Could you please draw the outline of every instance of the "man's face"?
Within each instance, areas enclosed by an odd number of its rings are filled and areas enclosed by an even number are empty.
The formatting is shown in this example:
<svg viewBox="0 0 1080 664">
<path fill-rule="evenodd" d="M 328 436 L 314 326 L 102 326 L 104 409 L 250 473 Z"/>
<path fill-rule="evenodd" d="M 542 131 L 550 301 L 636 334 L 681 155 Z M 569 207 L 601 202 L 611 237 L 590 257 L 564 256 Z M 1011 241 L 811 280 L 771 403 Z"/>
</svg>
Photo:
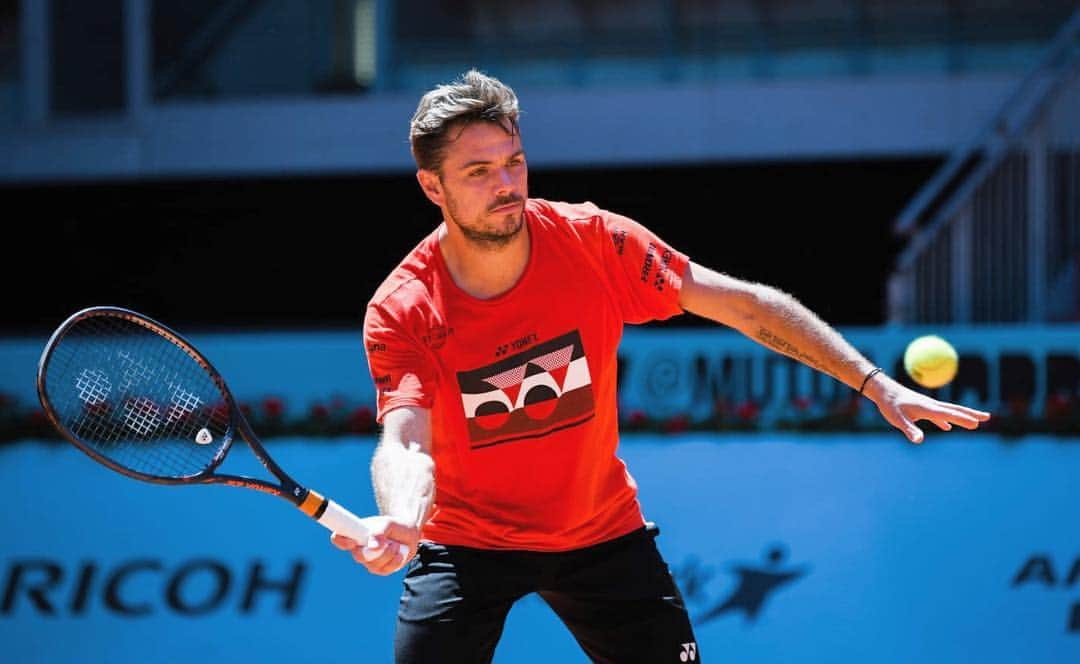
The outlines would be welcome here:
<svg viewBox="0 0 1080 664">
<path fill-rule="evenodd" d="M 490 122 L 474 121 L 466 126 L 448 146 L 440 174 L 436 176 L 438 185 L 428 176 L 428 184 L 421 180 L 429 197 L 447 211 L 448 221 L 457 225 L 468 239 L 491 248 L 504 246 L 522 230 L 524 218 L 524 202 L 527 197 L 527 165 L 518 132 Z"/>
</svg>

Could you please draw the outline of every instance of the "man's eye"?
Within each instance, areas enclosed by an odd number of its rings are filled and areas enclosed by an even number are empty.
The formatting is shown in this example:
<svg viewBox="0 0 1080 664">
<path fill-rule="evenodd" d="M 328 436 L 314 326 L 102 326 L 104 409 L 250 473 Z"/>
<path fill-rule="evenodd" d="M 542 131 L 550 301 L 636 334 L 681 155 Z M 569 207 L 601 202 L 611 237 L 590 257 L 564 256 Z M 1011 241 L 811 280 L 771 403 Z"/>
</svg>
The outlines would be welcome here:
<svg viewBox="0 0 1080 664">
<path fill-rule="evenodd" d="M 487 170 L 482 168 L 481 169 L 477 169 L 470 172 L 469 175 L 473 177 L 480 176 L 486 174 Z"/>
</svg>

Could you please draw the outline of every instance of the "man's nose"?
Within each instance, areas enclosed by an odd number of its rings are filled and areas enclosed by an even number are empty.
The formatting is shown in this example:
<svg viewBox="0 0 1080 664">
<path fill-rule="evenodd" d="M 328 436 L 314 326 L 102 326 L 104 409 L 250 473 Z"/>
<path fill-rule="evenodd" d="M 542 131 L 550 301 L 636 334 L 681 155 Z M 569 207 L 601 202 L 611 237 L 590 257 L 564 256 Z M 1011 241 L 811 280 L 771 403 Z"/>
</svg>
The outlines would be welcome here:
<svg viewBox="0 0 1080 664">
<path fill-rule="evenodd" d="M 507 192 L 513 189 L 514 185 L 514 181 L 509 169 L 505 168 L 498 169 L 497 178 L 497 188 L 499 192 Z"/>
</svg>

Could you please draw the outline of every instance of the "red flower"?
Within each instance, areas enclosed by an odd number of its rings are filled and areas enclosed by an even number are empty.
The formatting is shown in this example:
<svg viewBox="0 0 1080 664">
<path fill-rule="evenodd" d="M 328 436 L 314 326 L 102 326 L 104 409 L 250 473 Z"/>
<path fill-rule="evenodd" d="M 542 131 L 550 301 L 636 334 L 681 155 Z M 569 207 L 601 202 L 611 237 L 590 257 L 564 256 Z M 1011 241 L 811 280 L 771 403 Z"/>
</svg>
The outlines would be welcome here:
<svg viewBox="0 0 1080 664">
<path fill-rule="evenodd" d="M 374 418 L 372 411 L 368 406 L 360 406 L 353 411 L 349 418 L 349 430 L 354 433 L 368 433 L 373 430 Z"/>
<path fill-rule="evenodd" d="M 38 408 L 31 411 L 27 414 L 28 423 L 31 428 L 38 430 L 45 428 L 50 428 L 50 421 L 42 409 Z"/>
<path fill-rule="evenodd" d="M 669 433 L 678 433 L 687 431 L 689 427 L 689 418 L 684 414 L 678 414 L 668 419 L 664 428 Z"/>
<path fill-rule="evenodd" d="M 633 427 L 642 427 L 647 423 L 648 419 L 645 413 L 640 410 L 632 410 L 628 417 L 628 424 Z"/>
<path fill-rule="evenodd" d="M 793 398 L 792 402 L 796 409 L 800 411 L 805 411 L 809 409 L 813 405 L 813 401 L 809 398 L 804 396 Z"/>
<path fill-rule="evenodd" d="M 859 394 L 854 394 L 849 397 L 840 401 L 837 410 L 839 413 L 850 416 L 854 416 L 858 414 L 862 404 L 862 398 Z"/>
<path fill-rule="evenodd" d="M 219 402 L 211 408 L 210 416 L 213 421 L 217 423 L 224 423 L 228 421 L 229 417 L 229 409 L 227 404 L 223 402 Z"/>
<path fill-rule="evenodd" d="M 1058 418 L 1067 416 L 1071 408 L 1071 400 L 1068 395 L 1060 393 L 1056 393 L 1048 397 L 1045 408 L 1046 418 Z"/>
<path fill-rule="evenodd" d="M 92 417 L 103 417 L 108 415 L 112 409 L 111 403 L 106 400 L 101 400 L 92 403 L 88 402 L 83 404 L 83 409 L 86 414 Z"/>
<path fill-rule="evenodd" d="M 313 404 L 310 410 L 310 416 L 315 419 L 319 420 L 323 420 L 329 417 L 330 410 L 325 405 L 316 403 L 318 404 Z"/>
<path fill-rule="evenodd" d="M 759 409 L 756 403 L 752 401 L 747 401 L 740 404 L 736 408 L 736 415 L 740 420 L 749 421 L 756 419 L 759 413 Z"/>
<path fill-rule="evenodd" d="M 1029 401 L 1026 397 L 1018 396 L 1008 398 L 1008 409 L 1012 414 L 1022 416 L 1027 415 L 1030 405 Z"/>
<path fill-rule="evenodd" d="M 262 406 L 266 416 L 270 419 L 280 419 L 284 412 L 284 404 L 282 400 L 276 397 L 269 397 L 264 400 Z"/>
</svg>

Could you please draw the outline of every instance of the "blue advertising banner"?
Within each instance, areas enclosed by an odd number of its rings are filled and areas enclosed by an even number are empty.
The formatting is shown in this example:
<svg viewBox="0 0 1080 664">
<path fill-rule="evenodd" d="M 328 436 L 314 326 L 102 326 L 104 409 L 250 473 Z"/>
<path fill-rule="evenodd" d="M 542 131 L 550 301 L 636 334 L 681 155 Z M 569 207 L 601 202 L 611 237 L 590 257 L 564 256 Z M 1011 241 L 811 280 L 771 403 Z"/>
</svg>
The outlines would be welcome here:
<svg viewBox="0 0 1080 664">
<path fill-rule="evenodd" d="M 705 661 L 773 662 L 1080 662 L 1080 447 L 1075 439 L 1032 436 L 1016 439 L 956 431 L 928 434 L 926 444 L 912 447 L 898 433 L 849 435 L 770 432 L 735 434 L 627 435 L 620 450 L 638 484 L 645 516 L 660 526 L 659 546 L 677 577 L 696 625 L 697 651 Z M 18 662 L 142 662 L 151 656 L 169 662 L 279 661 L 388 662 L 401 576 L 373 577 L 329 544 L 326 532 L 283 501 L 249 491 L 220 486 L 166 487 L 135 482 L 98 466 L 71 445 L 21 442 L 0 447 L 0 483 L 8 497 L 0 519 L 0 659 Z M 374 511 L 368 472 L 373 439 L 348 437 L 317 441 L 271 440 L 270 451 L 296 477 L 361 514 Z M 512 610 L 495 662 L 587 662 L 564 627 L 537 597 L 528 597 Z M 225 468 L 246 473 L 259 467 L 238 446 Z M 690 649 L 672 655 L 672 661 L 690 661 Z"/>
<path fill-rule="evenodd" d="M 697 422 L 717 416 L 718 404 L 733 411 L 741 406 L 754 410 L 756 423 L 768 428 L 789 417 L 792 404 L 803 402 L 824 408 L 850 398 L 853 390 L 833 379 L 779 354 L 728 328 L 668 330 L 629 326 L 619 347 L 619 395 L 621 411 L 660 419 L 680 415 Z M 924 334 L 940 334 L 949 340 L 959 353 L 959 373 L 952 383 L 934 392 L 939 397 L 998 412 L 1005 408 L 1037 419 L 1027 424 L 1062 431 L 1062 416 L 1080 430 L 1080 324 L 1050 326 L 910 327 L 858 328 L 842 330 L 844 337 L 892 376 L 905 381 L 902 357 L 908 342 Z M 220 371 L 239 400 L 257 403 L 272 396 L 293 419 L 335 400 L 373 407 L 375 397 L 360 330 L 349 332 L 328 332 L 190 335 L 192 341 Z M 46 339 L 0 339 L 0 396 L 26 406 L 36 404 L 34 376 Z M 857 415 L 862 425 L 878 419 L 870 408 Z M 1039 424 L 1040 415 L 1056 416 L 1055 422 Z"/>
</svg>

